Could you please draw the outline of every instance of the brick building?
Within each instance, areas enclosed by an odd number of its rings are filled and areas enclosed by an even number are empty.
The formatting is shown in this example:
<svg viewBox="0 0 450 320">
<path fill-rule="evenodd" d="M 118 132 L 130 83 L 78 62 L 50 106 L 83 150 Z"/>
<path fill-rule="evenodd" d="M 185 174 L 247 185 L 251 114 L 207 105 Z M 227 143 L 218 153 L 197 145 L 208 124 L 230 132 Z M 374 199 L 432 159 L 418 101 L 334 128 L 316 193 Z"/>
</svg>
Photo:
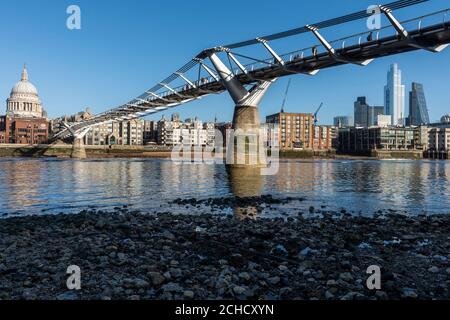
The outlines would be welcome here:
<svg viewBox="0 0 450 320">
<path fill-rule="evenodd" d="M 279 143 L 280 149 L 312 149 L 314 141 L 314 134 L 313 130 L 314 118 L 313 114 L 295 113 L 290 113 L 280 112 L 266 117 L 266 124 L 272 124 L 279 125 L 280 131 L 280 139 Z"/>
<path fill-rule="evenodd" d="M 12 117 L 7 115 L 0 117 L 0 143 L 21 144 L 43 144 L 47 143 L 49 136 L 49 123 L 47 119 L 43 118 L 30 118 Z"/>
<path fill-rule="evenodd" d="M 314 130 L 313 149 L 316 150 L 329 150 L 335 148 L 337 145 L 337 139 L 338 131 L 336 127 L 332 126 L 314 126 Z"/>
</svg>

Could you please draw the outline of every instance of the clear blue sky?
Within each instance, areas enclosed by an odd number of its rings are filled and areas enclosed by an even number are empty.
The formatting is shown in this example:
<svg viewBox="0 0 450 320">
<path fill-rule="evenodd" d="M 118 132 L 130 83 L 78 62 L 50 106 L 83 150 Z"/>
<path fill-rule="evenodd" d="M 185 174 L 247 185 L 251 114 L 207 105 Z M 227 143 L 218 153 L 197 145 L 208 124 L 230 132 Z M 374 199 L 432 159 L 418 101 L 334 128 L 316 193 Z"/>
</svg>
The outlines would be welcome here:
<svg viewBox="0 0 450 320">
<path fill-rule="evenodd" d="M 133 0 L 123 1 L 91 0 L 0 1 L 0 37 L 2 44 L 0 54 L 0 100 L 6 100 L 14 83 L 19 80 L 23 62 L 27 63 L 30 79 L 37 87 L 44 105 L 50 117 L 74 113 L 88 106 L 96 113 L 115 107 L 130 100 L 163 79 L 182 65 L 204 48 L 244 40 L 335 17 L 363 9 L 378 2 L 361 0 L 336 1 L 328 0 L 304 1 L 204 1 L 155 1 Z M 322 71 L 315 77 L 299 75 L 294 76 L 286 108 L 290 112 L 313 112 L 323 100 L 324 106 L 320 116 L 321 123 L 331 123 L 333 116 L 352 114 L 354 101 L 357 96 L 366 95 L 370 104 L 382 106 L 384 85 L 389 64 L 397 62 L 403 72 L 403 81 L 409 91 L 412 81 L 424 83 L 432 121 L 450 112 L 449 74 L 450 70 L 450 48 L 439 55 L 421 51 L 380 59 L 365 68 L 350 65 Z M 204 120 L 213 120 L 215 114 L 223 121 L 231 120 L 233 105 L 228 95 L 222 94 L 184 105 L 175 109 L 183 118 L 197 116 Z M 282 101 L 287 79 L 280 79 L 271 89 L 261 105 L 262 116 L 278 111 Z M 450 0 L 434 0 L 429 3 L 400 11 L 396 14 L 402 19 L 450 7 Z M 72 32 L 66 28 L 66 8 L 72 4 L 80 5 L 82 12 L 82 30 Z M 298 49 L 312 45 L 312 38 L 295 37 L 290 40 Z M 366 21 L 358 21 L 355 30 L 343 29 L 348 35 L 364 30 Z M 339 36 L 331 30 L 327 33 L 330 38 Z M 5 112 L 5 102 L 0 107 L 1 114 Z M 150 118 L 159 119 L 161 113 Z"/>
</svg>

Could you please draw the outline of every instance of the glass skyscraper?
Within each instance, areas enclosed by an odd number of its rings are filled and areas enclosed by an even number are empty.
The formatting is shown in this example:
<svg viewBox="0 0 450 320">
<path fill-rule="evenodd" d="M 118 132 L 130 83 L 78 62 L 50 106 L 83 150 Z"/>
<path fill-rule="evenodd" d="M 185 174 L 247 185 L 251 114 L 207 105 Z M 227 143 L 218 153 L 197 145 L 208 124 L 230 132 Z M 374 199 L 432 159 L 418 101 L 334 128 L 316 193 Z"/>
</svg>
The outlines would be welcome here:
<svg viewBox="0 0 450 320">
<path fill-rule="evenodd" d="M 385 96 L 384 113 L 387 115 L 391 115 L 392 119 L 392 125 L 404 125 L 405 111 L 405 87 L 401 81 L 401 71 L 396 63 L 391 66 L 387 76 L 387 84 L 385 87 Z"/>
<path fill-rule="evenodd" d="M 369 107 L 366 101 L 366 97 L 358 97 L 354 104 L 354 125 L 357 127 L 367 127 L 368 125 L 367 117 L 368 113 L 368 109 Z"/>
<path fill-rule="evenodd" d="M 412 82 L 412 89 L 409 94 L 409 125 L 413 125 L 416 126 L 424 124 L 429 124 L 430 122 L 424 91 L 422 84 Z"/>
<path fill-rule="evenodd" d="M 334 118 L 334 126 L 341 128 L 342 127 L 349 127 L 354 126 L 354 121 L 352 116 L 337 116 L 335 117 Z"/>
<path fill-rule="evenodd" d="M 366 97 L 358 97 L 354 104 L 354 125 L 357 127 L 370 127 L 376 125 L 378 115 L 382 115 L 385 107 L 375 106 L 370 106 L 368 105 Z"/>
</svg>

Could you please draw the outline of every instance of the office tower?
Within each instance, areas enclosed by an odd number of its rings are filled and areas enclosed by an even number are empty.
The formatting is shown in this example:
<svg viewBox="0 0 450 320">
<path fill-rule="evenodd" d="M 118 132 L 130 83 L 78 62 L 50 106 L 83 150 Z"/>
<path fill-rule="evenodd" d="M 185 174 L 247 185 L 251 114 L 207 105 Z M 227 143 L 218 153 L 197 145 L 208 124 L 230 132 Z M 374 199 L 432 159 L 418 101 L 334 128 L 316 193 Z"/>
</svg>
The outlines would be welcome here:
<svg viewBox="0 0 450 320">
<path fill-rule="evenodd" d="M 354 125 L 357 127 L 367 127 L 368 125 L 367 117 L 368 113 L 368 109 L 369 107 L 366 101 L 366 97 L 358 97 L 354 104 Z"/>
<path fill-rule="evenodd" d="M 349 127 L 354 126 L 353 116 L 337 116 L 335 117 L 334 118 L 334 126 L 339 127 Z"/>
<path fill-rule="evenodd" d="M 367 126 L 369 127 L 377 125 L 378 116 L 384 114 L 384 107 L 382 106 L 370 106 L 368 107 L 368 111 L 367 120 L 368 124 Z"/>
<path fill-rule="evenodd" d="M 367 102 L 366 97 L 358 97 L 354 104 L 354 119 L 355 119 L 354 123 L 356 127 L 370 127 L 376 125 L 378 115 L 384 114 L 384 107 L 376 106 L 369 106 Z"/>
<path fill-rule="evenodd" d="M 409 125 L 413 125 L 416 126 L 424 124 L 429 124 L 430 122 L 429 117 L 426 100 L 424 92 L 423 85 L 418 83 L 412 82 L 412 89 L 409 94 Z"/>
<path fill-rule="evenodd" d="M 387 84 L 384 91 L 385 95 L 384 94 L 385 99 L 384 112 L 387 115 L 391 115 L 392 119 L 392 125 L 404 125 L 405 109 L 405 87 L 401 81 L 401 71 L 396 63 L 391 66 L 387 76 Z"/>
</svg>

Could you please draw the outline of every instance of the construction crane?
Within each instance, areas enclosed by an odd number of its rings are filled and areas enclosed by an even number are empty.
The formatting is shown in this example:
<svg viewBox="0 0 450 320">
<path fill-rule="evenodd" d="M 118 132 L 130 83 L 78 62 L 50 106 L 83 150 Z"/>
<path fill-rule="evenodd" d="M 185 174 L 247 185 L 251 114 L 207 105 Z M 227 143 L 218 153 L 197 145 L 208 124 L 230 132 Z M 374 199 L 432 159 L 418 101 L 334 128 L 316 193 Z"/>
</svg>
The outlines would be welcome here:
<svg viewBox="0 0 450 320">
<path fill-rule="evenodd" d="M 291 78 L 290 77 L 288 83 L 285 94 L 281 108 L 281 113 L 284 113 L 285 103 L 286 105 L 287 96 L 289 92 L 291 82 Z"/>
<path fill-rule="evenodd" d="M 323 106 L 323 102 L 322 102 L 319 107 L 314 114 L 314 125 L 316 125 L 318 121 L 319 121 L 317 116 L 319 112 Z"/>
</svg>

